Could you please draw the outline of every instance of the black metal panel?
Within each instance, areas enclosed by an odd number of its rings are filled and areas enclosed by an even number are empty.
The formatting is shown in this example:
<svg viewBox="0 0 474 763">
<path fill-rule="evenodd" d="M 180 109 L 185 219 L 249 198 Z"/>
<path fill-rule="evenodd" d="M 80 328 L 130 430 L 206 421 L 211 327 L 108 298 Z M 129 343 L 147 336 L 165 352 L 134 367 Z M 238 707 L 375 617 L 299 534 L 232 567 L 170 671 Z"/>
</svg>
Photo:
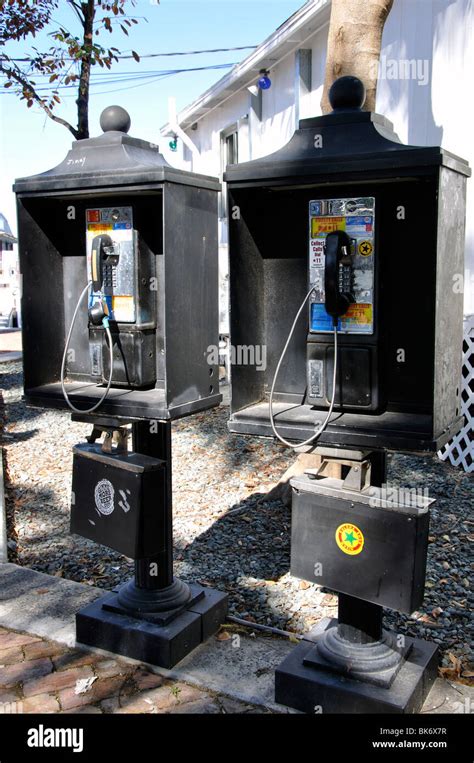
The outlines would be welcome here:
<svg viewBox="0 0 474 763">
<path fill-rule="evenodd" d="M 164 202 L 164 270 L 166 295 L 165 304 L 165 329 L 166 383 L 167 406 L 172 409 L 219 394 L 218 366 L 209 353 L 211 349 L 218 347 L 218 285 L 217 194 L 212 191 L 178 184 L 168 184 L 165 189 Z"/>
<path fill-rule="evenodd" d="M 62 351 L 57 339 L 58 332 L 63 338 L 65 334 L 65 302 L 45 299 L 53 283 L 62 293 L 63 273 L 63 262 L 54 244 L 44 233 L 42 229 L 23 202 L 19 199 L 18 208 L 18 219 L 20 263 L 20 270 L 22 274 L 22 294 L 21 301 L 24 380 L 25 387 L 47 383 L 56 379 L 54 370 L 60 367 Z M 43 252 L 40 260 L 36 255 L 39 246 Z"/>
<path fill-rule="evenodd" d="M 378 605 L 409 613 L 418 608 L 423 600 L 429 516 L 428 511 L 421 513 L 414 509 L 410 511 L 369 505 L 365 502 L 306 492 L 302 489 L 293 488 L 292 505 L 291 574 Z M 336 541 L 336 530 L 347 523 L 354 525 L 363 533 L 363 547 L 359 554 L 350 555 L 341 550 Z"/>
<path fill-rule="evenodd" d="M 171 408 L 166 405 L 164 389 L 140 390 L 129 390 L 121 388 L 111 388 L 108 396 L 98 410 L 98 415 L 102 414 L 124 418 L 161 420 L 176 419 L 219 405 L 222 399 L 222 394 L 216 394 Z M 67 408 L 59 383 L 46 384 L 36 388 L 25 389 L 25 398 L 32 406 L 63 409 Z M 77 405 L 86 408 L 94 401 L 98 400 L 103 395 L 104 388 L 91 383 L 77 382 L 66 385 L 68 390 Z"/>
<path fill-rule="evenodd" d="M 293 321 L 301 302 L 301 295 L 307 291 L 307 281 L 306 268 L 302 268 L 301 258 L 290 257 L 286 258 L 282 257 L 268 258 L 263 259 L 264 279 L 264 291 L 263 295 L 264 305 L 266 345 L 267 351 L 267 366 L 265 372 L 258 372 L 264 377 L 267 393 L 282 349 L 282 344 L 289 332 Z M 295 329 L 293 340 L 286 353 L 284 365 L 281 369 L 278 379 L 278 391 L 284 391 L 284 395 L 304 395 L 306 384 L 305 359 L 300 350 L 305 344 L 307 332 L 307 314 L 302 314 Z M 275 243 L 275 250 L 284 254 L 284 248 Z M 288 253 L 292 255 L 292 250 L 288 248 Z"/>
<path fill-rule="evenodd" d="M 124 330 L 116 331 L 112 329 L 111 333 L 113 342 L 113 371 L 112 382 L 115 387 L 146 389 L 154 387 L 156 379 L 156 361 L 155 350 L 156 342 L 154 330 Z M 104 330 L 99 328 L 89 329 L 89 340 L 95 345 L 100 345 L 103 369 L 97 376 L 96 380 L 98 384 L 107 383 L 110 371 L 109 351 Z M 70 372 L 69 378 L 74 378 Z"/>
<path fill-rule="evenodd" d="M 335 402 L 335 410 L 342 406 L 344 410 L 377 411 L 379 407 L 378 394 L 377 373 L 378 361 L 376 357 L 376 348 L 370 347 L 345 346 L 340 349 Z M 307 403 L 314 406 L 329 405 L 333 391 L 334 349 L 327 343 L 307 342 L 307 361 L 316 360 L 320 362 L 325 371 L 320 390 L 312 391 L 308 382 L 306 398 Z"/>
<path fill-rule="evenodd" d="M 434 391 L 436 402 L 434 414 L 434 426 L 438 431 L 448 426 L 453 416 L 453 411 L 458 414 L 461 407 L 460 391 L 462 368 L 462 345 L 452 341 L 453 336 L 463 336 L 463 304 L 465 291 L 468 286 L 468 275 L 464 273 L 465 210 L 466 198 L 466 184 L 463 177 L 442 167 L 440 174 L 438 206 L 438 241 L 436 269 L 437 273 L 436 294 Z M 457 369 L 456 376 L 452 372 L 453 368 Z"/>
<path fill-rule="evenodd" d="M 229 257 L 230 281 L 230 312 L 232 323 L 232 342 L 234 347 L 242 347 L 258 344 L 262 345 L 264 341 L 264 309 L 263 288 L 264 282 L 263 261 L 259 254 L 259 247 L 250 228 L 240 210 L 241 223 L 229 227 L 229 243 L 230 251 L 239 251 L 239 256 L 235 258 Z M 264 393 L 264 374 L 258 372 L 254 365 L 240 364 L 232 367 L 233 393 L 231 406 L 236 410 L 260 400 Z M 240 208 L 240 195 L 229 195 L 229 209 Z"/>
<path fill-rule="evenodd" d="M 96 542 L 112 548 L 130 558 L 141 558 L 150 557 L 164 550 L 166 541 L 164 524 L 160 520 L 163 513 L 159 508 L 159 504 L 164 505 L 166 498 L 166 462 L 136 453 L 107 454 L 102 452 L 100 444 L 81 444 L 74 447 L 71 517 L 71 531 Z"/>
<path fill-rule="evenodd" d="M 331 423 L 318 440 L 318 444 L 323 445 L 366 448 L 380 448 L 399 451 L 426 452 L 437 451 L 452 438 L 463 425 L 464 417 L 457 416 L 449 427 L 440 432 L 433 432 L 433 418 L 426 414 L 395 412 L 388 412 L 375 416 L 351 413 L 334 415 Z M 273 405 L 278 431 L 287 439 L 297 442 L 305 440 L 314 433 L 315 426 L 321 423 L 324 415 L 308 405 L 290 405 L 286 402 L 278 402 Z M 268 401 L 247 407 L 238 413 L 231 414 L 228 425 L 229 431 L 244 434 L 273 437 L 273 433 L 269 422 Z"/>
</svg>

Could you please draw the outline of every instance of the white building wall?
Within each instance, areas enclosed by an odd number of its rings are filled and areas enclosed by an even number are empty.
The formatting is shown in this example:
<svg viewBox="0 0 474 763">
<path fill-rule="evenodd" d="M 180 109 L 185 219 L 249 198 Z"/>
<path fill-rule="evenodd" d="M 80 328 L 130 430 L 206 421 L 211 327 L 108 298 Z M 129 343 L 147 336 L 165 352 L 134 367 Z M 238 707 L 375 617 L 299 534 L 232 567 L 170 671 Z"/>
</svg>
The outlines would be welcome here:
<svg viewBox="0 0 474 763">
<path fill-rule="evenodd" d="M 469 161 L 470 167 L 474 167 L 474 152 L 472 136 L 472 124 L 469 86 L 474 68 L 474 48 L 472 30 L 474 26 L 474 12 L 471 0 L 395 0 L 384 30 L 381 57 L 381 76 L 378 83 L 376 109 L 392 121 L 402 142 L 417 145 L 439 145 Z M 468 194 L 466 232 L 465 314 L 474 314 L 474 220 L 472 179 L 467 181 Z M 422 62 L 426 61 L 428 78 L 425 85 L 413 80 L 384 78 L 384 63 L 386 78 L 390 72 L 387 62 L 401 59 L 416 61 L 422 72 Z"/>
<path fill-rule="evenodd" d="M 294 55 L 291 56 L 271 70 L 270 75 L 272 82 L 272 87 L 262 93 L 262 118 L 261 123 L 254 119 L 254 128 L 252 132 L 252 159 L 275 152 L 288 142 L 295 129 L 295 66 Z"/>
</svg>

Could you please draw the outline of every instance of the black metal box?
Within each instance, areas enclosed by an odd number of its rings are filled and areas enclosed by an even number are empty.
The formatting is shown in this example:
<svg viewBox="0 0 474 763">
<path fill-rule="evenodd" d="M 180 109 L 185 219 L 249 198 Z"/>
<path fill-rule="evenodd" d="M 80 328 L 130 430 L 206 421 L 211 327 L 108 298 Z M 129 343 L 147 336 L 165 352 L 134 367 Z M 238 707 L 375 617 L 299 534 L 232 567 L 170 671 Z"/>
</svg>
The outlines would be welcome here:
<svg viewBox="0 0 474 763">
<path fill-rule="evenodd" d="M 291 575 L 367 601 L 410 614 L 423 602 L 430 501 L 426 496 L 400 492 L 398 497 L 384 494 L 383 488 L 370 487 L 360 492 L 340 489 L 341 480 L 330 478 L 315 480 L 303 475 L 292 479 L 292 508 Z"/>
<path fill-rule="evenodd" d="M 115 387 L 146 389 L 154 387 L 156 374 L 156 343 L 155 332 L 151 330 L 127 331 L 122 329 L 116 339 L 113 350 L 113 383 Z M 92 356 L 92 348 L 100 347 L 99 355 L 102 359 L 102 364 L 91 363 L 91 376 L 99 383 L 108 378 L 110 365 L 109 355 L 105 332 L 99 328 L 89 329 L 90 348 Z"/>
<path fill-rule="evenodd" d="M 99 444 L 79 444 L 73 448 L 73 473 L 70 528 L 72 532 L 118 551 L 129 558 L 138 559 L 154 556 L 165 549 L 166 540 L 163 522 L 164 512 L 158 510 L 158 505 L 166 500 L 166 462 L 133 452 L 115 453 L 104 453 Z"/>
<path fill-rule="evenodd" d="M 22 276 L 22 320 L 25 399 L 37 406 L 67 408 L 60 385 L 62 356 L 77 301 L 90 276 L 90 254 L 95 232 L 116 237 L 123 251 L 104 276 L 103 287 L 110 290 L 109 298 L 121 304 L 121 316 L 109 325 L 114 339 L 114 370 L 112 386 L 98 413 L 108 416 L 160 420 L 173 419 L 206 409 L 220 403 L 218 368 L 208 348 L 218 348 L 218 232 L 217 199 L 220 186 L 217 179 L 170 167 L 154 144 L 131 137 L 117 127 L 98 137 L 74 142 L 67 156 L 58 166 L 42 174 L 16 180 L 14 188 L 17 197 L 19 253 Z M 109 361 L 103 326 L 90 325 L 85 298 L 76 316 L 66 360 L 66 391 L 77 408 L 87 409 L 103 396 Z M 114 275 L 128 256 L 129 266 L 120 297 L 114 297 Z M 126 315 L 130 299 L 135 300 L 134 311 Z"/>
</svg>

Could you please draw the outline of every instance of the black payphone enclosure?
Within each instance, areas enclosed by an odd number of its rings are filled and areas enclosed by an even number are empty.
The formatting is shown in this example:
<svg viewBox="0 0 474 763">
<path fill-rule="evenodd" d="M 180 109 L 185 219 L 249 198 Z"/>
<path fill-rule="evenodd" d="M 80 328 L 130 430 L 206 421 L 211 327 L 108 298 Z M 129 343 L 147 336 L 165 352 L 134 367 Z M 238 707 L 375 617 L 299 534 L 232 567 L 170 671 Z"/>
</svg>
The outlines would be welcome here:
<svg viewBox="0 0 474 763">
<path fill-rule="evenodd" d="M 271 436 L 268 399 L 275 370 L 294 317 L 308 290 L 309 208 L 327 200 L 374 199 L 375 231 L 360 253 L 375 258 L 374 311 L 373 331 L 363 336 L 339 332 L 339 388 L 331 421 L 319 440 L 319 444 L 425 452 L 440 449 L 461 428 L 460 399 L 463 323 L 463 294 L 452 286 L 463 272 L 466 178 L 471 174 L 467 162 L 441 148 L 402 145 L 387 118 L 361 110 L 349 97 L 346 106 L 323 116 L 302 120 L 290 141 L 277 152 L 255 160 L 228 167 L 225 176 L 229 199 L 230 326 L 232 347 L 264 347 L 267 364 L 232 364 L 230 432 Z M 309 438 L 326 413 L 331 396 L 333 353 L 332 332 L 309 333 L 307 312 L 297 324 L 278 377 L 273 406 L 276 425 L 282 436 L 298 442 Z M 308 390 L 307 363 L 326 370 L 313 385 L 322 402 L 315 406 Z"/>
<path fill-rule="evenodd" d="M 217 199 L 220 185 L 216 178 L 174 168 L 167 163 L 156 145 L 111 128 L 98 137 L 75 141 L 65 159 L 56 167 L 40 175 L 17 179 L 14 185 L 17 201 L 22 294 L 24 385 L 26 402 L 43 407 L 67 408 L 60 384 L 62 354 L 77 301 L 87 282 L 86 251 L 86 225 L 97 214 L 97 233 L 102 233 L 100 216 L 103 209 L 119 213 L 130 209 L 135 240 L 134 244 L 139 266 L 135 268 L 136 321 L 110 327 L 114 342 L 114 382 L 99 411 L 105 415 L 133 419 L 170 420 L 209 408 L 220 403 L 217 365 L 208 348 L 218 347 L 218 230 Z M 88 325 L 87 303 L 84 299 L 76 319 L 67 358 L 66 390 L 73 403 L 85 410 L 102 397 L 109 371 L 104 329 Z"/>
</svg>

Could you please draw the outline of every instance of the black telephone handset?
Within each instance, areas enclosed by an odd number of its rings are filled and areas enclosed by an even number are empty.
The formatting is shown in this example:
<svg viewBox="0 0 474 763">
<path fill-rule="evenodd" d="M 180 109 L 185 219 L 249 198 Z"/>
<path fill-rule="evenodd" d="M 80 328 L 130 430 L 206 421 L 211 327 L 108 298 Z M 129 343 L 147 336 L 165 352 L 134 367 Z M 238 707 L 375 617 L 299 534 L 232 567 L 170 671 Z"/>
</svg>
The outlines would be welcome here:
<svg viewBox="0 0 474 763">
<path fill-rule="evenodd" d="M 104 262 L 107 258 L 109 253 L 113 247 L 113 242 L 110 236 L 106 234 L 95 236 L 92 242 L 91 253 L 91 265 L 92 287 L 93 292 L 98 292 L 102 290 L 104 278 Z"/>
<path fill-rule="evenodd" d="M 106 234 L 95 236 L 92 242 L 91 253 L 91 270 L 92 292 L 102 292 L 104 280 L 104 264 L 109 258 L 110 253 L 114 251 L 114 244 L 110 236 Z M 104 319 L 108 316 L 108 310 L 106 301 L 102 298 L 94 303 L 89 309 L 89 318 L 92 324 L 98 326 L 102 324 Z"/>
<path fill-rule="evenodd" d="M 354 300 L 351 290 L 351 240 L 346 232 L 338 230 L 327 234 L 325 244 L 325 270 L 324 277 L 325 299 L 325 310 L 336 322 L 338 317 L 344 315 Z"/>
</svg>

